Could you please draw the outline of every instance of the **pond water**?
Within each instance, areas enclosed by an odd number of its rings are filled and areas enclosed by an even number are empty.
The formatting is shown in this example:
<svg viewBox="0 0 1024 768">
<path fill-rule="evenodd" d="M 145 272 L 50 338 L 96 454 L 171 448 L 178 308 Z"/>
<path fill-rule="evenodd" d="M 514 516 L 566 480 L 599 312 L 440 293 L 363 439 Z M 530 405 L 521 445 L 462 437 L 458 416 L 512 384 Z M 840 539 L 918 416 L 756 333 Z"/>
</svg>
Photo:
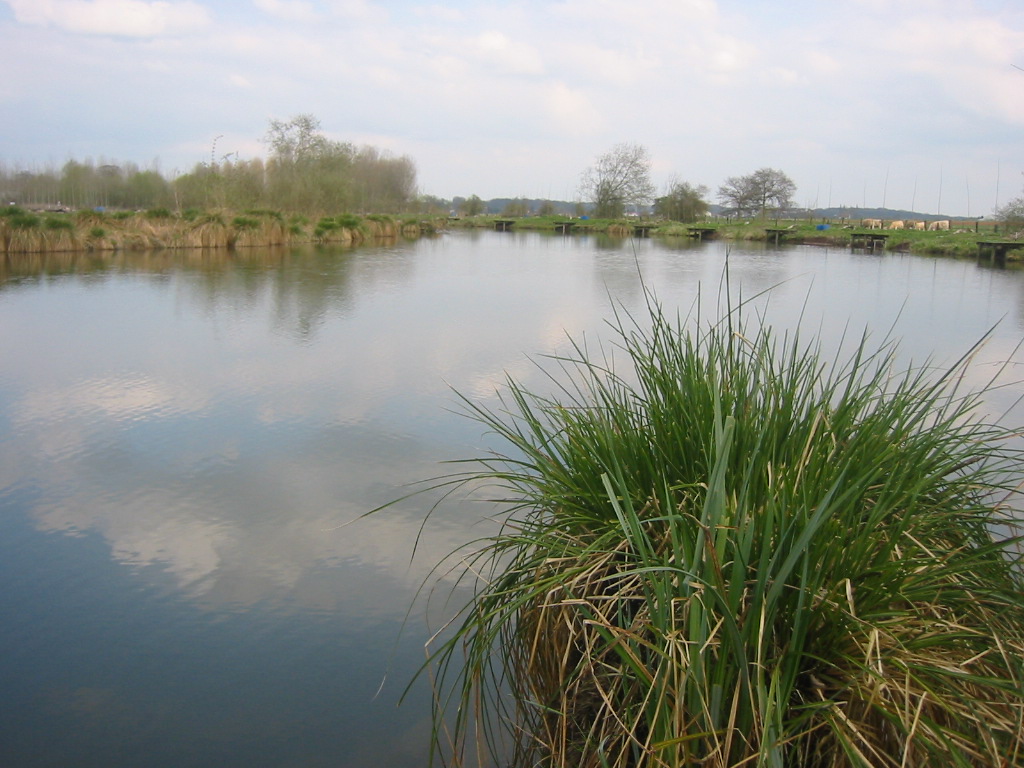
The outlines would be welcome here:
<svg viewBox="0 0 1024 768">
<path fill-rule="evenodd" d="M 85 256 L 7 263 L 0 275 L 0 766 L 423 766 L 429 737 L 428 690 L 414 685 L 402 707 L 395 705 L 424 656 L 423 645 L 440 620 L 412 599 L 437 560 L 486 529 L 487 506 L 452 498 L 419 530 L 434 499 L 414 496 L 364 520 L 359 515 L 407 493 L 412 483 L 450 471 L 442 462 L 480 454 L 491 438 L 459 412 L 457 393 L 492 408 L 506 375 L 539 388 L 545 379 L 533 356 L 569 351 L 568 336 L 597 345 L 614 307 L 643 313 L 645 284 L 670 311 L 692 312 L 699 292 L 703 311 L 772 289 L 753 304 L 777 329 L 821 336 L 827 349 L 869 328 L 873 340 L 898 337 L 905 360 L 953 362 L 995 325 L 968 372 L 971 384 L 1002 377 L 987 407 L 1021 423 L 1018 345 L 1024 337 L 1024 273 L 962 261 L 806 247 L 774 247 L 463 231 L 428 239 L 352 250 L 307 249 L 124 256 L 105 262 Z"/>
</svg>

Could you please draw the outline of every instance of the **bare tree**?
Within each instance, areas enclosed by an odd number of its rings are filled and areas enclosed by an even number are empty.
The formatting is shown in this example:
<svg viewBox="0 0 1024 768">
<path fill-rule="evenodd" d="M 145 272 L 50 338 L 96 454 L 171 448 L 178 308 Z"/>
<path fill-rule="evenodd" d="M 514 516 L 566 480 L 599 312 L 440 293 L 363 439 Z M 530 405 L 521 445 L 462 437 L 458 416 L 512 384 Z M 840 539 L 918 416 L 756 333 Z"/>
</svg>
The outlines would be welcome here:
<svg viewBox="0 0 1024 768">
<path fill-rule="evenodd" d="M 646 148 L 635 144 L 621 143 L 616 145 L 607 153 L 599 157 L 595 165 L 587 169 L 581 177 L 580 186 L 581 197 L 594 203 L 596 216 L 602 218 L 616 218 L 622 216 L 627 206 L 645 205 L 653 198 L 655 190 L 650 178 L 650 161 Z"/>
<path fill-rule="evenodd" d="M 729 177 L 719 187 L 717 193 L 719 201 L 731 212 L 741 216 L 755 209 L 752 199 L 751 188 L 747 177 L 738 177 Z"/>
<path fill-rule="evenodd" d="M 321 154 L 327 149 L 328 139 L 320 132 L 320 120 L 311 114 L 300 114 L 287 121 L 271 119 L 264 141 L 270 146 L 274 159 L 279 162 L 291 161 L 295 162 Z"/>
<path fill-rule="evenodd" d="M 1011 200 L 1003 206 L 999 207 L 994 210 L 994 215 L 997 220 L 1016 227 L 1024 225 L 1024 195 Z"/>
<path fill-rule="evenodd" d="M 996 219 L 1009 225 L 1019 226 L 1024 224 L 1024 197 L 1019 197 L 1010 201 L 1005 205 L 995 210 L 995 215 Z"/>
<path fill-rule="evenodd" d="M 762 168 L 746 176 L 730 177 L 718 188 L 718 196 L 721 201 L 741 215 L 748 214 L 758 214 L 764 217 L 770 209 L 783 209 L 790 205 L 797 186 L 784 172 L 770 168 Z"/>
<path fill-rule="evenodd" d="M 330 140 L 321 132 L 319 120 L 312 115 L 302 114 L 285 121 L 272 120 L 264 141 L 271 147 L 271 157 L 266 167 L 268 197 L 276 205 L 290 210 L 313 211 L 367 211 L 391 213 L 407 209 L 416 197 L 416 167 L 408 156 L 397 157 L 371 146 L 357 147 L 351 143 Z"/>
</svg>

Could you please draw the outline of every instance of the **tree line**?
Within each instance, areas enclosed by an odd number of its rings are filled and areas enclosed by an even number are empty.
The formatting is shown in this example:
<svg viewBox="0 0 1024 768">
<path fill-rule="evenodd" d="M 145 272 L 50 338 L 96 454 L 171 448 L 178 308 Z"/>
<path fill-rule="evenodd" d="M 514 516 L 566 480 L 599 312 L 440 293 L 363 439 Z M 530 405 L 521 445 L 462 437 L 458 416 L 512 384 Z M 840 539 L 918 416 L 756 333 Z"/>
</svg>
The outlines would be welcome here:
<svg viewBox="0 0 1024 768">
<path fill-rule="evenodd" d="M 591 202 L 594 215 L 601 218 L 619 218 L 631 207 L 635 209 L 652 205 L 655 215 L 678 221 L 693 221 L 705 216 L 709 208 L 709 187 L 676 180 L 671 182 L 663 195 L 656 196 L 650 177 L 650 161 L 646 148 L 633 144 L 619 144 L 600 157 L 580 176 L 580 197 Z M 796 185 L 782 170 L 765 167 L 746 175 L 729 177 L 718 187 L 717 197 L 728 215 L 766 217 L 792 208 Z M 995 220 L 1024 226 L 1024 194 L 995 209 Z"/>
<path fill-rule="evenodd" d="M 708 187 L 677 180 L 672 181 L 663 196 L 657 196 L 650 175 L 651 162 L 646 147 L 623 142 L 597 158 L 596 162 L 581 175 L 580 196 L 592 202 L 594 215 L 600 218 L 619 218 L 630 208 L 638 208 L 653 204 L 654 214 L 673 220 L 690 221 L 703 217 L 709 209 Z M 790 208 L 797 186 L 784 172 L 771 168 L 762 168 L 748 175 L 728 178 L 718 189 L 718 199 L 730 213 L 741 216 L 754 215 L 766 216 L 770 212 Z"/>
<path fill-rule="evenodd" d="M 454 208 L 469 216 L 484 212 L 484 202 L 476 195 L 451 201 L 418 193 L 415 163 L 407 156 L 396 156 L 369 145 L 359 146 L 325 137 L 315 116 L 305 113 L 285 121 L 271 120 L 264 140 L 269 150 L 269 159 L 231 160 L 231 154 L 197 163 L 191 171 L 169 180 L 154 168 L 144 169 L 135 164 L 69 160 L 59 169 L 27 170 L 9 168 L 0 163 L 0 196 L 5 202 L 45 207 L 133 209 L 273 209 L 307 214 L 332 211 L 390 213 L 417 211 L 442 214 Z M 650 210 L 668 220 L 692 221 L 705 217 L 710 207 L 710 188 L 674 179 L 659 197 L 651 180 L 651 161 L 646 147 L 623 142 L 601 156 L 581 174 L 575 214 L 618 219 L 629 211 Z M 746 175 L 727 178 L 717 189 L 717 197 L 728 215 L 763 217 L 791 208 L 796 185 L 783 171 L 766 167 Z M 522 199 L 510 201 L 502 213 L 511 216 L 559 213 L 552 202 L 535 211 Z M 1024 222 L 1024 197 L 1018 197 L 995 212 L 997 220 Z"/>
<path fill-rule="evenodd" d="M 651 179 L 651 163 L 647 149 L 641 145 L 622 143 L 601 156 L 581 174 L 575 215 L 589 214 L 598 218 L 617 219 L 628 213 L 652 210 L 655 215 L 674 221 L 695 221 L 707 215 L 710 205 L 708 187 L 674 179 L 667 186 L 663 194 L 659 196 Z M 791 207 L 796 185 L 784 172 L 771 168 L 763 168 L 745 176 L 730 177 L 719 187 L 717 194 L 727 213 L 739 216 L 765 216 Z M 511 200 L 500 213 L 510 216 L 524 216 L 531 212 L 541 215 L 556 213 L 555 205 L 549 201 L 532 211 L 523 200 Z M 454 207 L 463 215 L 474 216 L 485 212 L 487 205 L 475 194 L 465 198 L 456 198 Z"/>
<path fill-rule="evenodd" d="M 137 164 L 70 160 L 58 169 L 31 170 L 11 169 L 0 165 L 0 192 L 7 203 L 50 207 L 132 209 L 177 208 L 271 209 L 307 213 L 335 211 L 393 213 L 407 211 L 417 203 L 416 166 L 408 156 L 396 156 L 372 146 L 359 146 L 325 137 L 315 116 L 303 114 L 284 121 L 271 120 L 264 140 L 269 150 L 269 159 L 233 160 L 229 156 L 197 163 L 191 171 L 170 180 L 155 169 L 142 169 Z"/>
</svg>

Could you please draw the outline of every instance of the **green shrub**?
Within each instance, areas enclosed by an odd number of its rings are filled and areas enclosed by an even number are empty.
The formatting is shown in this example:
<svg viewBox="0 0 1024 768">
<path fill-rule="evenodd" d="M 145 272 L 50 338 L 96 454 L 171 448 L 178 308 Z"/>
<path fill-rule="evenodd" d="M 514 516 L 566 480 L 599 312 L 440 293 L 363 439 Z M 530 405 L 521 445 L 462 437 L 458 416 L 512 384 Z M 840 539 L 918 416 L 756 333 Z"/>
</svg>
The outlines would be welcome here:
<svg viewBox="0 0 1024 768">
<path fill-rule="evenodd" d="M 6 206 L 0 207 L 0 217 L 13 217 L 26 215 L 27 213 L 24 209 L 19 206 L 13 205 L 8 205 Z"/>
<path fill-rule="evenodd" d="M 239 216 L 232 219 L 232 227 L 238 230 L 249 230 L 258 228 L 260 223 L 258 219 L 250 217 Z"/>
<path fill-rule="evenodd" d="M 513 381 L 495 412 L 464 399 L 469 414 L 504 441 L 508 450 L 479 458 L 470 469 L 435 481 L 433 489 L 496 487 L 505 517 L 501 529 L 469 556 L 461 548 L 454 561 L 475 594 L 427 662 L 436 686 L 435 738 L 457 765 L 473 732 L 495 759 L 512 766 L 849 766 L 1020 765 L 1024 738 L 1024 580 L 1018 542 L 1005 536 L 1015 525 L 1002 503 L 1019 488 L 1023 456 L 1013 428 L 981 422 L 973 415 L 982 395 L 958 389 L 970 355 L 950 371 L 896 368 L 894 343 L 824 359 L 817 346 L 745 325 L 738 311 L 706 327 L 670 321 L 652 300 L 649 325 L 616 316 L 616 359 L 592 359 L 582 345 L 563 361 L 555 398 L 532 393 Z"/>
<path fill-rule="evenodd" d="M 98 226 L 94 226 L 89 230 L 89 234 L 91 238 L 98 239 L 103 239 L 106 235 L 106 230 L 102 227 Z"/>
<path fill-rule="evenodd" d="M 162 207 L 155 208 L 145 211 L 145 218 L 152 220 L 163 220 L 172 218 L 173 214 L 169 209 Z"/>
</svg>

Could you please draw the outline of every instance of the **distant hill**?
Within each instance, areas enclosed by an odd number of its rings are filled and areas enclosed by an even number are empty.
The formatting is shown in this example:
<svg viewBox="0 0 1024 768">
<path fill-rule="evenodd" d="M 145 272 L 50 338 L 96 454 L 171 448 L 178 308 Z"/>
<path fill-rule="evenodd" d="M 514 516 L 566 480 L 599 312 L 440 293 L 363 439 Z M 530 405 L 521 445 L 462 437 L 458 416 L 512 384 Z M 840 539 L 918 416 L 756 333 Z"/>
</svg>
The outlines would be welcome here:
<svg viewBox="0 0 1024 768">
<path fill-rule="evenodd" d="M 573 202 L 523 198 L 495 198 L 485 202 L 485 212 L 494 215 L 498 215 L 504 212 L 510 205 L 525 203 L 531 213 L 538 211 L 546 202 L 554 207 L 555 212 L 562 215 L 571 216 L 575 214 L 577 204 Z"/>
<path fill-rule="evenodd" d="M 899 209 L 877 208 L 834 207 L 816 209 L 806 212 L 816 218 L 843 218 L 852 219 L 875 218 L 885 220 L 919 220 L 928 221 L 948 219 L 954 219 L 960 221 L 974 221 L 984 219 L 984 216 L 965 217 L 946 214 L 930 214 Z"/>
</svg>

